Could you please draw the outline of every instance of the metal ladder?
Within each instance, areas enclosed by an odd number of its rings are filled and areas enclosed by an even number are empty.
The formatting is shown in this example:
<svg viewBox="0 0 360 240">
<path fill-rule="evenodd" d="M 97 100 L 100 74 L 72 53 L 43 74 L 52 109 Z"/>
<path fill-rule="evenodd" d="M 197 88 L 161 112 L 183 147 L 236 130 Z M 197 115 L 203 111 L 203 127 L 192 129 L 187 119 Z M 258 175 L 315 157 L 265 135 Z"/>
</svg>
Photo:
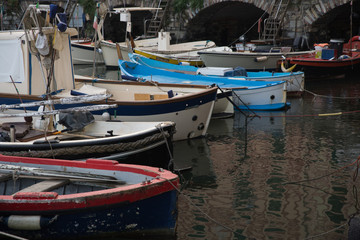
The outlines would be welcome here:
<svg viewBox="0 0 360 240">
<path fill-rule="evenodd" d="M 156 10 L 156 11 L 152 19 L 150 19 L 150 22 L 145 34 L 146 37 L 157 37 L 158 32 L 160 31 L 164 24 L 165 17 L 167 12 L 168 12 L 170 6 L 171 0 L 159 0 L 159 1 L 156 7 L 162 9 Z"/>
<path fill-rule="evenodd" d="M 264 28 L 262 36 L 262 40 L 266 41 L 267 42 L 276 42 L 276 38 L 277 38 L 287 10 L 290 0 L 274 0 L 271 7 L 270 6 L 269 16 L 268 18 L 264 20 Z"/>
</svg>

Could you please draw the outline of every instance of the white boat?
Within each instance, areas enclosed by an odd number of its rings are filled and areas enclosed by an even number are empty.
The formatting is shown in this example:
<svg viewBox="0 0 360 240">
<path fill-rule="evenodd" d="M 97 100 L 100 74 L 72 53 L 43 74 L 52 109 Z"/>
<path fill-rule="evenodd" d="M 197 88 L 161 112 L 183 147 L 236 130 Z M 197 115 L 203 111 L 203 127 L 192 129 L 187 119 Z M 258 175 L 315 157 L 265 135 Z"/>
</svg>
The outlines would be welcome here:
<svg viewBox="0 0 360 240">
<path fill-rule="evenodd" d="M 280 61 L 284 58 L 291 57 L 306 54 L 313 51 L 299 51 L 295 52 L 287 51 L 283 51 L 269 52 L 253 52 L 249 51 L 237 52 L 230 51 L 227 47 L 225 51 L 217 49 L 210 49 L 206 51 L 199 51 L 198 53 L 201 59 L 204 63 L 206 67 L 230 67 L 234 68 L 240 66 L 244 68 L 249 71 L 269 71 L 276 70 L 280 68 Z"/>
<path fill-rule="evenodd" d="M 104 64 L 104 61 L 102 53 L 101 48 L 97 48 L 94 52 L 94 43 L 89 40 L 73 40 L 75 39 L 71 40 L 71 52 L 73 64 L 93 64 L 95 60 L 95 64 Z"/>
</svg>

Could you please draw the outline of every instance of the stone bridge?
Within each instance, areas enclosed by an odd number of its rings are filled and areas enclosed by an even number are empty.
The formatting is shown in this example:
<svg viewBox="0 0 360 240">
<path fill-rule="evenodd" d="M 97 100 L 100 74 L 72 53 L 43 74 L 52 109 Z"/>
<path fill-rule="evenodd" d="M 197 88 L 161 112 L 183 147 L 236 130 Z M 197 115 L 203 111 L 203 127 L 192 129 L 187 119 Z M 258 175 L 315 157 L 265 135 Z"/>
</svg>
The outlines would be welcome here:
<svg viewBox="0 0 360 240">
<path fill-rule="evenodd" d="M 266 0 L 234 0 L 230 1 L 222 0 L 205 0 L 201 9 L 189 9 L 180 15 L 172 13 L 168 24 L 166 30 L 180 34 L 180 38 L 186 35 L 188 39 L 196 39 L 199 35 L 204 33 L 204 29 L 209 25 L 214 25 L 213 20 L 221 12 L 223 12 L 224 18 L 229 20 L 228 25 L 232 24 L 239 25 L 234 19 L 229 19 L 225 10 L 229 13 L 235 10 L 231 8 L 237 8 L 239 13 L 237 17 L 241 19 L 249 27 L 256 23 L 260 16 L 267 12 L 272 1 Z M 288 10 L 285 16 L 284 23 L 282 27 L 282 36 L 286 38 L 294 38 L 304 33 L 316 33 L 315 36 L 320 31 L 325 31 L 323 26 L 335 19 L 336 15 L 341 14 L 340 10 L 346 8 L 350 9 L 350 0 L 290 0 Z M 140 0 L 110 0 L 113 6 L 151 6 L 156 7 L 158 1 Z M 234 36 L 228 33 L 228 38 L 230 38 L 241 35 L 241 31 L 245 31 L 243 26 L 242 30 L 236 29 L 230 29 L 235 32 Z M 220 35 L 217 33 L 210 33 L 214 30 L 208 27 L 206 31 L 213 35 Z M 247 16 L 247 19 L 241 18 L 240 14 Z M 220 27 L 216 25 L 215 30 L 220 31 Z M 330 33 L 322 33 L 324 37 Z M 252 37 L 256 34 L 253 30 Z M 344 18 L 349 19 L 348 15 Z M 332 30 L 326 30 L 329 32 Z"/>
</svg>

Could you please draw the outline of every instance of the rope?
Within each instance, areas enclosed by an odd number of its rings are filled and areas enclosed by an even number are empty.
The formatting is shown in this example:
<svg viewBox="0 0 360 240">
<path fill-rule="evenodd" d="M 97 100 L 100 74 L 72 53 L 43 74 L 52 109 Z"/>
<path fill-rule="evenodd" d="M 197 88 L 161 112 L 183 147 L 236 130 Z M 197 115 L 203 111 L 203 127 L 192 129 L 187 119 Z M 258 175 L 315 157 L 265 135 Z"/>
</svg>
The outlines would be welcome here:
<svg viewBox="0 0 360 240">
<path fill-rule="evenodd" d="M 360 110 L 355 110 L 353 111 L 343 112 L 327 113 L 317 114 L 299 115 L 283 115 L 275 116 L 265 115 L 257 116 L 260 118 L 265 117 L 278 118 L 283 117 L 281 118 L 292 117 L 318 117 L 335 116 L 349 114 L 357 113 L 360 112 Z"/>
<path fill-rule="evenodd" d="M 253 25 L 246 31 L 240 36 L 243 36 L 249 32 L 258 22 L 258 21 L 264 17 L 265 15 L 266 14 L 267 14 L 269 10 L 272 5 L 273 4 L 270 4 L 268 9 L 265 11 L 264 12 L 258 19 L 259 20 L 255 21 Z M 227 46 L 229 47 L 233 44 L 238 41 L 239 38 L 236 39 L 231 43 Z"/>
<path fill-rule="evenodd" d="M 360 156 L 355 160 L 355 161 L 334 171 L 330 173 L 326 174 L 325 175 L 310 179 L 303 180 L 294 182 L 289 182 L 281 183 L 281 185 L 291 184 L 295 184 L 305 182 L 313 181 L 318 180 L 323 178 L 334 174 L 343 170 L 344 169 L 353 165 L 354 165 L 356 162 L 358 167 L 359 166 Z M 278 182 L 277 184 L 279 184 Z"/>
<path fill-rule="evenodd" d="M 123 152 L 132 150 L 140 148 L 141 146 L 145 146 L 158 141 L 163 138 L 163 133 L 158 133 L 153 135 L 137 141 L 129 143 L 119 143 L 115 144 L 99 145 L 81 146 L 61 148 L 57 149 L 34 151 L 29 150 L 21 151 L 15 151 L 11 152 L 7 151 L 2 151 L 1 154 L 11 156 L 36 157 L 44 158 L 55 157 L 66 155 L 70 155 L 77 156 L 85 154 L 83 153 L 89 154 L 104 153 L 111 154 L 109 153 Z M 165 135 L 170 136 L 169 133 L 164 133 Z"/>
<path fill-rule="evenodd" d="M 24 238 L 11 234 L 1 231 L 0 230 L 0 235 L 2 235 L 13 239 L 22 240 L 29 240 L 26 238 Z"/>
<path fill-rule="evenodd" d="M 305 238 L 305 240 L 310 239 L 311 239 L 323 236 L 334 231 L 343 227 L 348 224 L 347 222 L 341 225 L 326 232 L 321 233 L 307 238 Z"/>
<path fill-rule="evenodd" d="M 209 220 L 230 231 L 236 235 L 239 235 L 240 237 L 239 233 L 238 233 L 229 227 L 226 226 L 215 219 L 211 217 L 206 213 L 198 206 L 193 202 L 189 199 L 190 198 L 186 195 L 177 187 L 169 180 L 165 178 L 159 177 L 169 182 L 179 194 L 183 196 L 189 203 L 199 211 Z"/>
</svg>

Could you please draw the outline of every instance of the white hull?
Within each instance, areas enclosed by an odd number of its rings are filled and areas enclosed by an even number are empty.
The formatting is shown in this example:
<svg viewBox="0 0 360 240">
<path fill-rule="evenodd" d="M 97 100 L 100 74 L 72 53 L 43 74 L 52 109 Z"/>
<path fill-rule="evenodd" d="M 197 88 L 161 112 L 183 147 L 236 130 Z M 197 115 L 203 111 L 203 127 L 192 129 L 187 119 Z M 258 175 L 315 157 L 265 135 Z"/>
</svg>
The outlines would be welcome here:
<svg viewBox="0 0 360 240">
<path fill-rule="evenodd" d="M 94 62 L 94 46 L 90 45 L 80 44 L 74 41 L 72 41 L 71 46 L 71 51 L 73 64 L 93 64 Z M 101 49 L 97 49 L 95 52 L 95 63 L 98 64 L 104 64 L 103 54 L 102 53 Z"/>
<path fill-rule="evenodd" d="M 284 84 L 279 84 L 262 88 L 250 89 L 239 89 L 233 88 L 233 100 L 236 105 L 242 109 L 247 109 L 247 105 L 251 105 L 251 110 L 264 110 L 279 109 L 279 106 L 285 107 L 286 105 L 287 92 L 286 91 L 286 82 L 282 83 Z"/>
<path fill-rule="evenodd" d="M 119 59 L 116 47 L 116 44 L 111 42 L 105 41 L 104 40 L 100 42 L 100 44 L 101 48 L 105 65 L 110 68 L 118 68 L 118 59 Z M 129 62 L 129 58 L 128 56 L 126 51 L 125 53 L 126 47 L 124 46 L 120 46 L 122 58 L 125 60 L 128 59 Z"/>
<path fill-rule="evenodd" d="M 200 51 L 199 54 L 201 59 L 207 67 L 242 67 L 249 71 L 274 70 L 278 68 L 278 61 L 282 59 L 282 56 L 287 57 L 292 57 L 308 53 L 310 52 L 297 52 L 277 53 L 273 53 L 237 52 L 229 52 L 207 51 Z"/>
<path fill-rule="evenodd" d="M 173 136 L 173 141 L 187 140 L 185 139 L 193 138 L 202 137 L 206 135 L 208 127 L 210 122 L 212 110 L 214 106 L 214 102 L 210 102 L 191 109 L 187 109 L 183 111 L 175 112 L 164 114 L 155 115 L 139 116 L 118 116 L 113 120 L 120 120 L 126 122 L 156 122 L 162 119 L 165 121 L 170 120 L 175 123 L 176 132 Z M 195 121 L 189 121 L 195 117 L 193 116 L 197 116 Z M 96 117 L 101 118 L 101 115 Z"/>
<path fill-rule="evenodd" d="M 173 137 L 175 141 L 205 136 L 210 122 L 211 116 L 213 112 L 215 101 L 213 101 L 203 104 L 199 104 L 195 107 L 185 109 L 181 111 L 170 111 L 164 114 L 139 115 L 135 116 L 133 115 L 129 116 L 120 112 L 115 115 L 111 116 L 111 120 L 118 120 L 131 122 L 162 121 L 173 121 L 176 125 L 176 132 Z M 180 95 L 182 94 L 186 95 L 200 92 L 199 88 L 185 87 L 173 85 L 169 86 L 157 86 L 153 85 L 143 86 L 139 84 L 133 84 L 129 83 L 121 84 L 121 82 L 109 80 L 98 80 L 92 83 L 92 86 L 107 89 L 108 93 L 113 95 L 111 98 L 118 102 L 118 106 L 122 102 L 130 102 L 142 104 L 141 101 L 134 99 L 134 93 L 139 94 L 145 94 L 150 93 L 153 95 L 166 93 L 171 90 L 176 94 Z M 86 77 L 77 76 L 76 80 L 77 84 L 81 82 L 81 78 L 86 80 Z M 100 120 L 102 117 L 99 115 L 95 117 Z M 225 104 L 220 110 L 224 110 Z M 177 99 L 176 95 L 173 99 Z"/>
<path fill-rule="evenodd" d="M 292 74 L 287 76 L 279 76 L 275 78 L 260 77 L 256 78 L 251 78 L 251 80 L 247 79 L 243 77 L 229 77 L 229 79 L 249 80 L 250 81 L 286 81 L 287 85 L 286 84 L 286 89 L 288 93 L 300 93 L 304 91 L 305 83 L 305 77 L 303 72 L 296 72 Z"/>
</svg>

